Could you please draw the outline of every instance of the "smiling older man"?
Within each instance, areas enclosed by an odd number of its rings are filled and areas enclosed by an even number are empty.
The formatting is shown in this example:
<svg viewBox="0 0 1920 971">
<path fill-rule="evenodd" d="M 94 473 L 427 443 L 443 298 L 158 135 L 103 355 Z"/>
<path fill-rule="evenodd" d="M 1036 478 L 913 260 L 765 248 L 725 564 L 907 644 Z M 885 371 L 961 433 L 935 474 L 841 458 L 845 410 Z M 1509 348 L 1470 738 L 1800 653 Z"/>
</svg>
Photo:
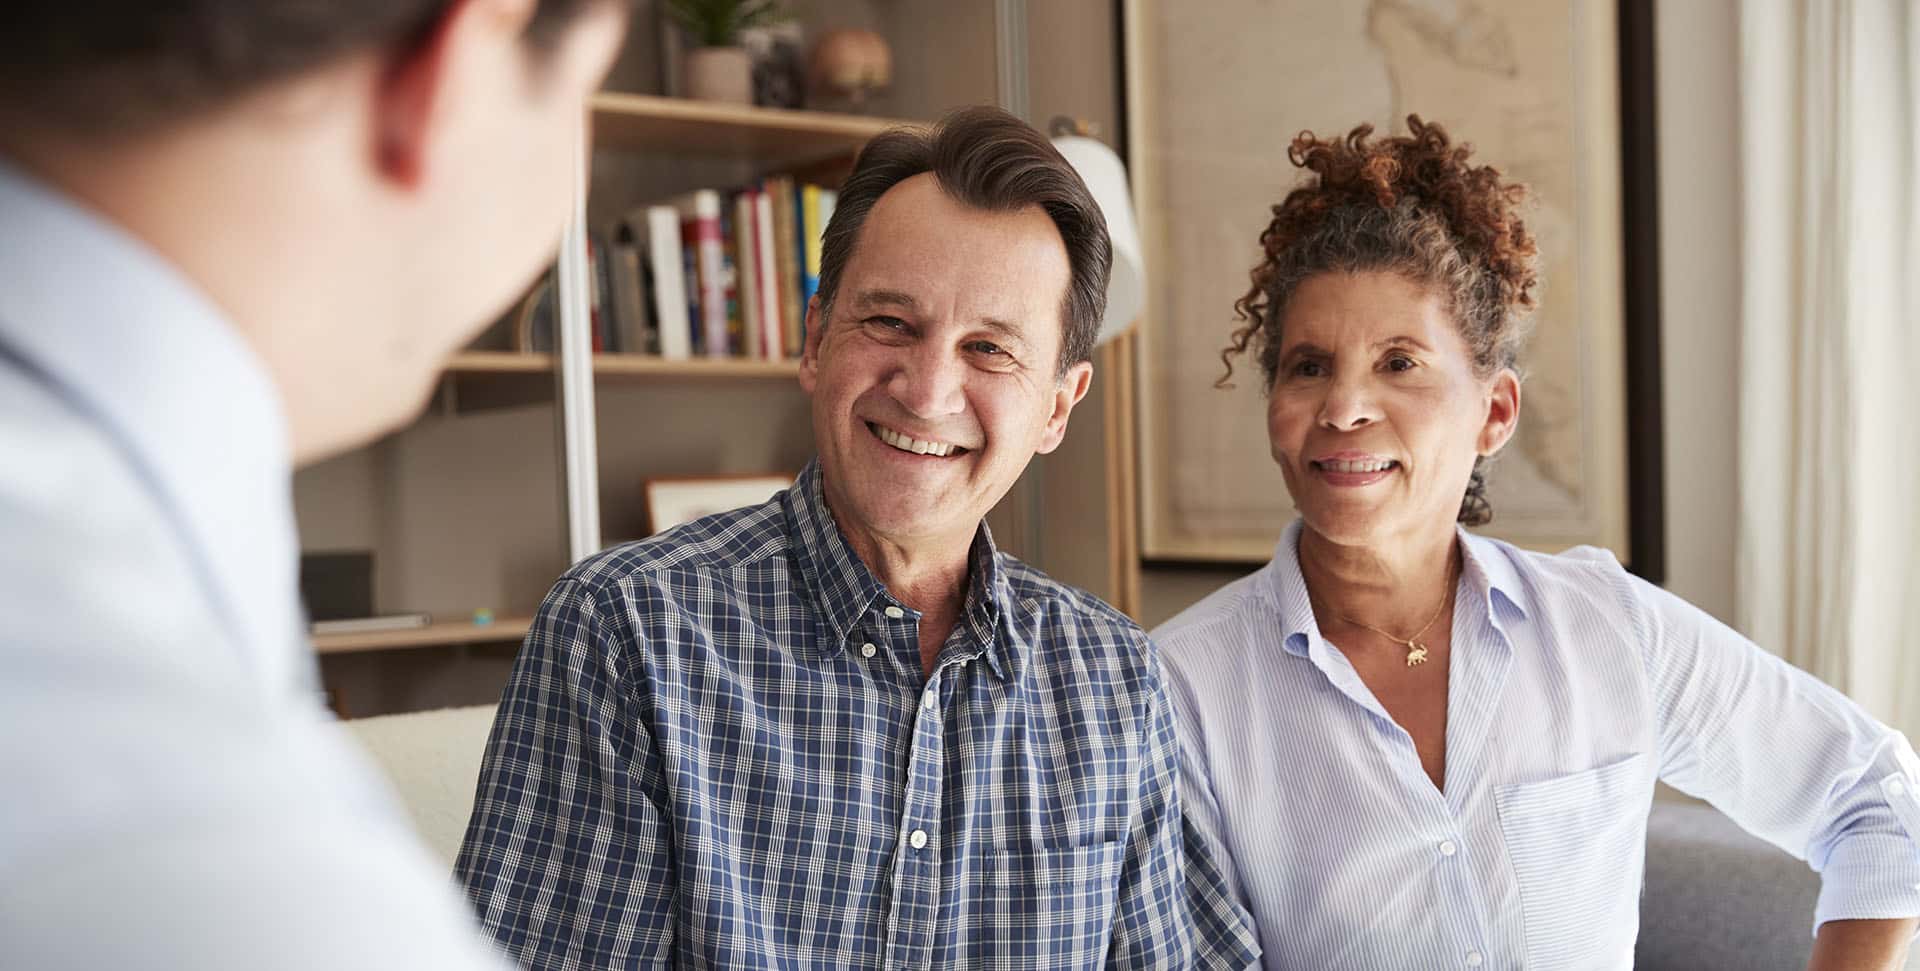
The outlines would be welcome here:
<svg viewBox="0 0 1920 971">
<path fill-rule="evenodd" d="M 1108 606 L 996 551 L 983 519 L 1037 453 L 1055 449 L 1091 379 L 1090 347 L 1103 311 L 1110 250 L 1102 216 L 1077 175 L 1037 131 L 995 109 L 967 109 L 931 131 L 891 131 L 863 151 L 826 234 L 820 295 L 811 306 L 800 382 L 811 395 L 818 454 L 792 489 L 761 506 L 718 515 L 582 562 L 551 591 L 505 691 L 458 870 L 486 927 L 528 966 L 867 968 L 1246 967 L 1256 957 L 1245 919 L 1203 845 L 1186 836 L 1177 788 L 1177 746 L 1157 660 L 1140 629 Z"/>
</svg>

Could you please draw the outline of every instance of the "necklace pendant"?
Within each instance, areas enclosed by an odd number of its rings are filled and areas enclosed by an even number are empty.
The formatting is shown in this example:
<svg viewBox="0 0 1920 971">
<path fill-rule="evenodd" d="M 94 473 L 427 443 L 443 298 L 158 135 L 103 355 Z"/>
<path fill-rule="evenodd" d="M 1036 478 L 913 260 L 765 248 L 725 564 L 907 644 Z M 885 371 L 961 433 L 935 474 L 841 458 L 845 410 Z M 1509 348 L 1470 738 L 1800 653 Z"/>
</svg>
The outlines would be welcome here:
<svg viewBox="0 0 1920 971">
<path fill-rule="evenodd" d="M 1428 652 L 1425 647 L 1412 641 L 1407 641 L 1409 649 L 1406 661 L 1407 667 L 1413 667 L 1426 662 L 1428 658 Z"/>
</svg>

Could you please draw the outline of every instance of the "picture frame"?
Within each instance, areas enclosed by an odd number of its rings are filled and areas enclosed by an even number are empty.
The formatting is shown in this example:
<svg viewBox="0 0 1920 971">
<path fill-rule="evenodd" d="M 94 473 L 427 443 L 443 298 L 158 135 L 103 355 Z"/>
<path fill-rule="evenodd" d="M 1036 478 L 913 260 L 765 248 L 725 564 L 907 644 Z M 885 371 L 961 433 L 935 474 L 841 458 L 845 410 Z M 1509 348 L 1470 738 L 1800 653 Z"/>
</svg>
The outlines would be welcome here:
<svg viewBox="0 0 1920 971">
<path fill-rule="evenodd" d="M 1269 451 L 1257 363 L 1237 360 L 1230 390 L 1215 390 L 1224 348 L 1270 211 L 1300 177 L 1285 155 L 1295 133 L 1343 134 L 1361 120 L 1400 134 L 1411 111 L 1476 147 L 1475 155 L 1535 189 L 1529 224 L 1541 242 L 1544 281 L 1536 329 L 1521 362 L 1528 372 L 1520 434 L 1488 471 L 1495 520 L 1479 532 L 1552 552 L 1581 544 L 1607 547 L 1643 577 L 1662 575 L 1657 276 L 1650 82 L 1640 76 L 1650 57 L 1647 0 L 1494 0 L 1475 4 L 1402 0 L 1328 6 L 1307 0 L 1230 0 L 1203 19 L 1157 0 L 1120 0 L 1125 52 L 1128 159 L 1151 284 L 1138 357 L 1140 526 L 1142 559 L 1163 563 L 1256 563 L 1266 561 L 1294 512 Z"/>
<path fill-rule="evenodd" d="M 712 474 L 650 477 L 643 480 L 642 489 L 647 535 L 654 535 L 712 514 L 763 503 L 779 492 L 792 486 L 798 476 L 793 473 L 716 473 Z"/>
</svg>

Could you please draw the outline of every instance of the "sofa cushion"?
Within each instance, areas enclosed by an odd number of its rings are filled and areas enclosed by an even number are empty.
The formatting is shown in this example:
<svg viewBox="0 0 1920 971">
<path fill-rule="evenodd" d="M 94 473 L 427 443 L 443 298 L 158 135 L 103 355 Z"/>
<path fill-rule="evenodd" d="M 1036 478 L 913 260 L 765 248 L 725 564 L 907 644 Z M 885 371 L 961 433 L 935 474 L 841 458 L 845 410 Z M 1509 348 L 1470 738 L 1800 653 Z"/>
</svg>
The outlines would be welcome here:
<svg viewBox="0 0 1920 971">
<path fill-rule="evenodd" d="M 482 705 L 350 720 L 344 723 L 384 770 L 427 846 L 451 865 L 460 847 L 472 809 L 480 765 L 497 706 Z"/>
</svg>

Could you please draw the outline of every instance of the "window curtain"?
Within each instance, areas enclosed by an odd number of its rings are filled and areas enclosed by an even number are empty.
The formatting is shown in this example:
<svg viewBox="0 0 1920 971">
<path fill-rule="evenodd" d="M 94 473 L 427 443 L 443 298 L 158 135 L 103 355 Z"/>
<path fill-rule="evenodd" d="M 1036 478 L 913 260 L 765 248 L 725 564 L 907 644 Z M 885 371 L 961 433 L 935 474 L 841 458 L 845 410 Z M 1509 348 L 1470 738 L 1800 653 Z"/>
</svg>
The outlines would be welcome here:
<svg viewBox="0 0 1920 971">
<path fill-rule="evenodd" d="M 1920 16 L 1910 0 L 1742 0 L 1740 11 L 1741 239 L 1742 297 L 1739 356 L 1740 480 L 1736 590 L 1737 623 L 1750 637 L 1855 698 L 1882 719 L 1920 738 L 1920 259 Z M 1687 326 L 1684 318 L 1670 312 L 1664 326 Z"/>
</svg>

